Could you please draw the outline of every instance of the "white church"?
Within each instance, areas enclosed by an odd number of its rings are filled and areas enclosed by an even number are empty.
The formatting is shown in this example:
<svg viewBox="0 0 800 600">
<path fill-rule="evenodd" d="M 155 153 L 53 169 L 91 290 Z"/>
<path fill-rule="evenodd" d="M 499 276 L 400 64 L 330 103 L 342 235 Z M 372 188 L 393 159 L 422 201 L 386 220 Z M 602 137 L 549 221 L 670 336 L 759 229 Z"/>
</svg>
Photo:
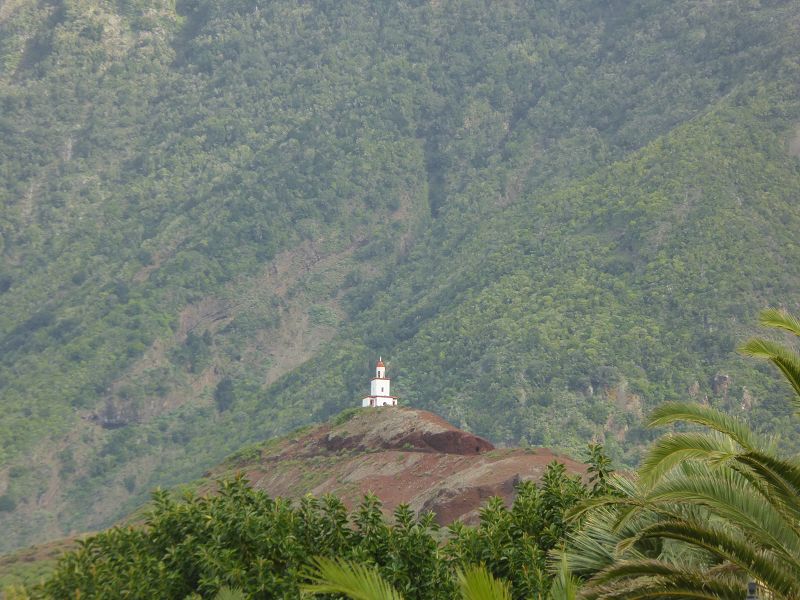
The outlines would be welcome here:
<svg viewBox="0 0 800 600">
<path fill-rule="evenodd" d="M 398 398 L 390 395 L 390 379 L 385 376 L 385 365 L 380 357 L 376 365 L 376 376 L 371 380 L 370 391 L 370 395 L 362 398 L 362 407 L 373 407 L 396 406 Z"/>
</svg>

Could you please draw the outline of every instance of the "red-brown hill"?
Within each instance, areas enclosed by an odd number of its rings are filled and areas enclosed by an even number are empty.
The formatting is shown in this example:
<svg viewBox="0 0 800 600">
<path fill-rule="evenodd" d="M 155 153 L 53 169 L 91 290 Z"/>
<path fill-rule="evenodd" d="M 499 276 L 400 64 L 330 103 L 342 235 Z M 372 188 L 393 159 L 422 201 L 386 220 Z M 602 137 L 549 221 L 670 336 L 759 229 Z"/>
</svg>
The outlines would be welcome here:
<svg viewBox="0 0 800 600">
<path fill-rule="evenodd" d="M 213 493 L 219 479 L 243 472 L 254 487 L 272 496 L 299 498 L 307 494 L 319 495 L 331 493 L 342 498 L 348 507 L 354 508 L 367 492 L 373 492 L 381 499 L 387 512 L 404 502 L 419 512 L 432 511 L 441 525 L 460 519 L 468 523 L 475 521 L 481 506 L 492 496 L 500 496 L 510 505 L 518 481 L 539 479 L 548 464 L 555 460 L 564 464 L 569 472 L 585 475 L 586 465 L 546 449 L 495 448 L 489 441 L 457 428 L 431 412 L 402 408 L 368 408 L 346 411 L 325 424 L 303 428 L 287 436 L 243 449 L 206 474 L 204 479 L 190 486 L 200 493 Z M 0 599 L 4 585 L 37 581 L 53 568 L 57 555 L 76 546 L 78 536 L 34 546 L 0 557 Z M 133 525 L 141 521 L 143 507 L 124 521 Z"/>
<path fill-rule="evenodd" d="M 416 511 L 433 511 L 441 525 L 459 519 L 469 522 L 476 518 L 478 509 L 491 496 L 499 496 L 509 502 L 513 499 L 515 483 L 522 480 L 538 480 L 549 463 L 555 460 L 564 464 L 568 471 L 583 475 L 587 469 L 583 464 L 545 449 L 498 449 L 487 440 L 456 428 L 431 412 L 401 408 L 374 408 L 346 412 L 329 423 L 299 431 L 294 435 L 243 450 L 206 475 L 214 479 L 242 470 L 254 487 L 274 496 L 297 498 L 309 493 L 315 495 L 334 493 L 352 507 L 368 492 L 376 494 L 390 511 L 403 502 Z"/>
</svg>

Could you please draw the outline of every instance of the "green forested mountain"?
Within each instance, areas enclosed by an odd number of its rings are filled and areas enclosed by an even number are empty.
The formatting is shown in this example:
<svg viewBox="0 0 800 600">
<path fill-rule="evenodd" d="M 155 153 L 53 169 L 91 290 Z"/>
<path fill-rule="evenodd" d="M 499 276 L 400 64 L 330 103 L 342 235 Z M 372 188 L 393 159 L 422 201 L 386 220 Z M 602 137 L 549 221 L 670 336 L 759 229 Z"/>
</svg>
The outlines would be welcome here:
<svg viewBox="0 0 800 600">
<path fill-rule="evenodd" d="M 769 369 L 740 358 L 733 351 L 767 303 L 797 309 L 800 142 L 799 9 L 794 2 L 577 2 L 292 2 L 184 0 L 173 5 L 153 0 L 8 0 L 0 8 L 0 523 L 3 547 L 108 523 L 146 495 L 151 486 L 189 479 L 240 445 L 325 417 L 358 401 L 376 354 L 384 354 L 403 403 L 432 410 L 492 440 L 577 448 L 591 438 L 603 439 L 619 460 L 636 461 L 642 411 L 665 399 L 692 397 L 749 415 L 754 425 L 794 443 L 781 384 Z"/>
</svg>

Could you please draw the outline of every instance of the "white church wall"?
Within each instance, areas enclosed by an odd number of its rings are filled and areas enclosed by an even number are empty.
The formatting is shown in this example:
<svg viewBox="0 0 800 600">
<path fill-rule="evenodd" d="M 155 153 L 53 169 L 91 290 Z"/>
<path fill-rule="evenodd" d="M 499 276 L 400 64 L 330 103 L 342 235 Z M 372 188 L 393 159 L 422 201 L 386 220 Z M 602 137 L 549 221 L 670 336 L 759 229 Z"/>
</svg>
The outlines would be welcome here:
<svg viewBox="0 0 800 600">
<path fill-rule="evenodd" d="M 397 406 L 397 399 L 391 396 L 390 385 L 390 381 L 386 376 L 385 366 L 383 366 L 381 360 L 376 366 L 376 377 L 371 380 L 370 385 L 370 395 L 362 399 L 362 408 L 374 406 L 380 407 L 387 406 Z"/>
<path fill-rule="evenodd" d="M 370 395 L 375 396 L 390 396 L 390 380 L 386 379 L 373 379 L 371 382 L 370 391 Z"/>
</svg>

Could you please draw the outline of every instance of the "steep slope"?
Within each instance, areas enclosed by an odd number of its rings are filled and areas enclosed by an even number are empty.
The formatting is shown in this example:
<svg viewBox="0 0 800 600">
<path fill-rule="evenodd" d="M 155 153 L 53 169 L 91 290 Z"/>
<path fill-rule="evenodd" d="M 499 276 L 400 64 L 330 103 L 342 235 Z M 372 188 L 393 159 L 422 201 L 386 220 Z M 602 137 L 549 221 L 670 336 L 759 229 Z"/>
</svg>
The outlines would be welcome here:
<svg viewBox="0 0 800 600">
<path fill-rule="evenodd" d="M 751 409 L 759 426 L 790 434 L 773 377 L 734 357 L 731 349 L 759 306 L 769 302 L 794 303 L 796 158 L 798 9 L 795 3 L 563 2 L 308 3 L 272 2 L 44 0 L 6 3 L 0 10 L 0 370 L 0 507 L 1 547 L 108 524 L 142 500 L 150 488 L 192 478 L 242 445 L 333 414 L 356 399 L 375 354 L 390 355 L 400 395 L 500 443 L 520 439 L 572 448 L 604 435 L 620 457 L 635 461 L 639 412 L 661 399 L 684 394 Z"/>
<path fill-rule="evenodd" d="M 550 194 L 526 193 L 515 205 L 488 218 L 476 232 L 447 254 L 426 248 L 399 269 L 385 293 L 375 295 L 349 345 L 337 339 L 327 353 L 330 370 L 320 374 L 299 373 L 285 386 L 270 390 L 275 403 L 295 403 L 320 379 L 347 368 L 366 344 L 393 357 L 390 366 L 405 402 L 437 411 L 457 423 L 493 440 L 511 442 L 524 436 L 532 443 L 577 448 L 588 438 L 601 438 L 621 457 L 626 451 L 629 458 L 647 434 L 637 426 L 641 413 L 661 401 L 691 397 L 749 416 L 757 427 L 784 434 L 783 441 L 796 449 L 788 392 L 769 369 L 736 355 L 735 346 L 753 332 L 757 311 L 771 303 L 797 310 L 800 253 L 795 238 L 800 219 L 794 200 L 800 192 L 798 160 L 788 149 L 800 115 L 795 97 L 798 87 L 737 93 L 704 115 L 594 176 Z M 326 398 L 344 404 L 349 396 L 346 388 L 337 396 L 334 387 Z"/>
</svg>

